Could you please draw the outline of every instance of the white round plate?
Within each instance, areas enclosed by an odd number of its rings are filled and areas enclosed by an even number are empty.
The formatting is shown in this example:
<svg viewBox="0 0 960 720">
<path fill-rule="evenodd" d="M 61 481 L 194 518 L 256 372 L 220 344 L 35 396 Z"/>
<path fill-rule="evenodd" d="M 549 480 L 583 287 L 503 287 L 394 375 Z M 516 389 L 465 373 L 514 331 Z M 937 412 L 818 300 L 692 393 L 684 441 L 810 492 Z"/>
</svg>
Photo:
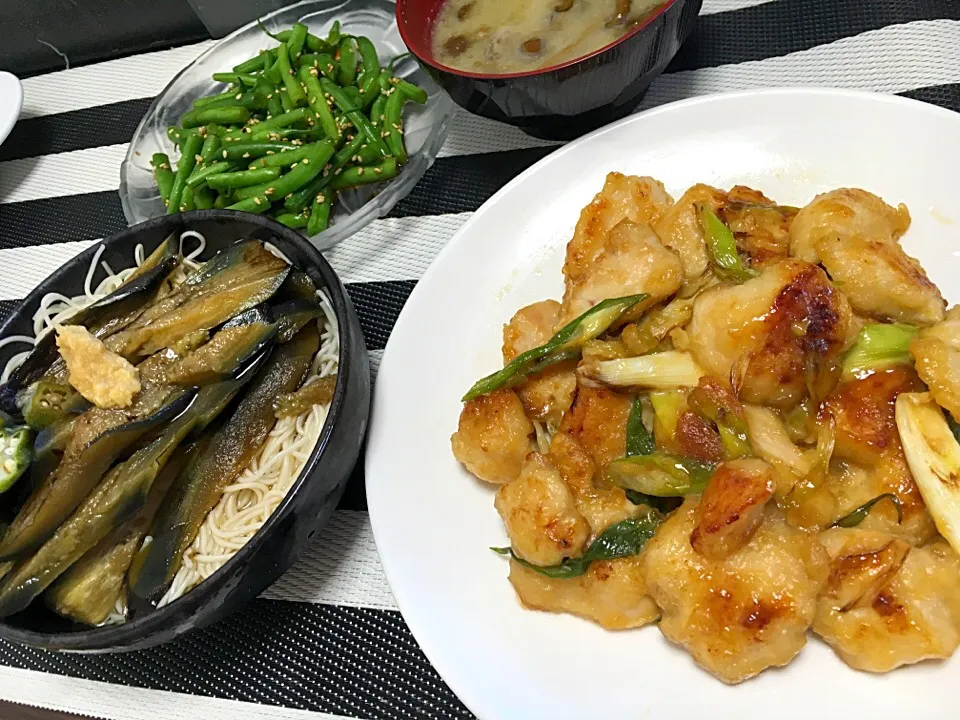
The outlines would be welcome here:
<svg viewBox="0 0 960 720">
<path fill-rule="evenodd" d="M 0 71 L 0 144 L 4 141 L 11 131 L 17 120 L 21 109 L 23 96 L 21 84 L 17 77 L 5 71 Z"/>
<path fill-rule="evenodd" d="M 501 367 L 501 327 L 518 308 L 543 298 L 561 298 L 563 253 L 581 211 L 612 171 L 658 177 L 675 196 L 697 181 L 724 188 L 740 183 L 756 188 L 782 204 L 803 205 L 819 192 L 847 185 L 867 189 L 893 203 L 906 202 L 914 221 L 903 242 L 953 303 L 960 299 L 960 186 L 955 179 L 960 153 L 960 115 L 912 100 L 862 93 L 798 89 L 720 95 L 672 104 L 626 119 L 565 146 L 516 178 L 486 203 L 454 237 L 418 283 L 395 325 L 378 373 L 366 461 L 367 495 L 376 543 L 399 608 L 431 663 L 469 709 L 485 720 L 504 718 L 692 718 L 706 713 L 713 719 L 870 717 L 885 718 L 957 716 L 956 684 L 960 662 L 927 663 L 880 676 L 852 671 L 814 636 L 793 664 L 731 688 L 697 668 L 686 653 L 668 644 L 655 626 L 612 633 L 577 617 L 522 610 L 507 579 L 508 562 L 488 549 L 508 542 L 493 503 L 493 488 L 473 479 L 452 457 L 449 438 L 457 425 L 461 396 L 475 380 Z"/>
</svg>

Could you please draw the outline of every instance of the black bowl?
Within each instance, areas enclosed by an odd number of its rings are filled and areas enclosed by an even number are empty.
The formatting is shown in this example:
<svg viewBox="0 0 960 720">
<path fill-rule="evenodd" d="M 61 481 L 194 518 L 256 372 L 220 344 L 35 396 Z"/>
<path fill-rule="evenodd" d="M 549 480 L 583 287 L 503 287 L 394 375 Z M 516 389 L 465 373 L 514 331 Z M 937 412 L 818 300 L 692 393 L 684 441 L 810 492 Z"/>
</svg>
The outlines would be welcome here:
<svg viewBox="0 0 960 720">
<path fill-rule="evenodd" d="M 304 546 L 334 510 L 358 458 L 369 415 L 370 399 L 369 362 L 358 318 L 341 282 L 319 252 L 299 233 L 262 216 L 223 210 L 204 210 L 158 218 L 133 226 L 104 240 L 103 258 L 116 270 L 133 265 L 134 247 L 141 242 L 147 254 L 171 233 L 194 229 L 204 235 L 207 245 L 204 258 L 242 238 L 269 241 L 329 295 L 340 329 L 340 362 L 338 380 L 329 415 L 313 453 L 285 499 L 255 536 L 212 576 L 171 604 L 121 625 L 94 628 L 76 624 L 57 616 L 38 599 L 22 612 L 0 621 L 0 638 L 47 649 L 102 652 L 139 649 L 166 642 L 190 630 L 214 623 L 254 598 L 288 569 Z M 0 327 L 0 337 L 32 333 L 32 318 L 43 296 L 54 291 L 70 296 L 82 294 L 88 267 L 98 246 L 92 246 L 59 269 L 33 291 L 18 310 Z M 22 347 L 9 345 L 0 349 L 0 368 Z"/>
<path fill-rule="evenodd" d="M 547 139 L 568 140 L 624 117 L 636 108 L 652 81 L 659 76 L 694 29 L 703 0 L 668 0 L 644 21 L 618 40 L 583 57 L 554 66 L 529 72 L 497 75 L 474 73 L 455 69 L 437 62 L 432 56 L 431 41 L 434 23 L 444 0 L 397 0 L 397 23 L 404 42 L 425 69 L 462 107 L 476 114 L 515 125 L 531 135 Z"/>
</svg>

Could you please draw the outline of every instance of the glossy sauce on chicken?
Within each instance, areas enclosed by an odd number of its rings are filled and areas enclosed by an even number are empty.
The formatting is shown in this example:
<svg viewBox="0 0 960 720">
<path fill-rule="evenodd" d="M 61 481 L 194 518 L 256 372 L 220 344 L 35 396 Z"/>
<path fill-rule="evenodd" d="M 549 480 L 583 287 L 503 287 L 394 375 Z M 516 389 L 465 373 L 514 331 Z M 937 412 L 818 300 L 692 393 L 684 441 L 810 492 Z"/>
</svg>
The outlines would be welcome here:
<svg viewBox="0 0 960 720">
<path fill-rule="evenodd" d="M 664 4 L 662 0 L 515 0 L 507 3 L 502 0 L 448 0 L 442 7 L 434 26 L 432 41 L 434 58 L 445 65 L 461 70 L 492 74 L 503 74 L 530 71 L 569 61 L 588 54 L 613 42 L 650 17 L 653 12 Z"/>
</svg>

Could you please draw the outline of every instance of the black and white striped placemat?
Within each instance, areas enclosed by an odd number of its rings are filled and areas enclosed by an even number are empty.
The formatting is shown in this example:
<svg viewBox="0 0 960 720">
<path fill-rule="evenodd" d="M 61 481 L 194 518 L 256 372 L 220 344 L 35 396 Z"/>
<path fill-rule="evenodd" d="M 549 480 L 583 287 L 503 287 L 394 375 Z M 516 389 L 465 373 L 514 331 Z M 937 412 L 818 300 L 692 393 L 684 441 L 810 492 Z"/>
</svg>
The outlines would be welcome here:
<svg viewBox="0 0 960 720">
<path fill-rule="evenodd" d="M 83 656 L 46 653 L 0 642 L 0 698 L 99 717 L 137 720 L 213 718 L 454 718 L 471 716 L 427 662 L 397 610 L 377 557 L 368 520 L 361 463 L 337 513 L 294 568 L 248 608 L 214 627 L 157 649 L 110 656 Z M 774 86 L 816 85 L 897 93 L 960 111 L 960 0 L 706 0 L 698 29 L 664 76 L 655 82 L 640 109 L 706 93 Z M 0 150 L 0 317 L 66 259 L 125 224 L 116 191 L 126 143 L 150 102 L 176 72 L 211 44 L 207 42 L 27 78 L 22 118 Z M 375 371 L 396 316 L 423 271 L 460 226 L 497 188 L 556 147 L 506 126 L 459 112 L 441 156 L 414 191 L 386 218 L 375 222 L 326 255 L 347 286 L 359 310 Z"/>
</svg>

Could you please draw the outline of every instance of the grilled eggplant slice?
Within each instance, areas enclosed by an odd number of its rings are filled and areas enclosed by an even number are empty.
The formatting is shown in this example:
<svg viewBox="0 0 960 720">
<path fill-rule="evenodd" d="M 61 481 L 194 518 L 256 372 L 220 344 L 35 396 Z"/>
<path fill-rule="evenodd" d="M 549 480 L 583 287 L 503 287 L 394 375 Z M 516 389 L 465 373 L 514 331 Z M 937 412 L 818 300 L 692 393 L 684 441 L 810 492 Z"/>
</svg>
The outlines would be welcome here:
<svg viewBox="0 0 960 720">
<path fill-rule="evenodd" d="M 179 411 L 160 436 L 110 471 L 77 509 L 35 553 L 16 567 L 0 584 L 0 618 L 20 611 L 73 564 L 99 543 L 117 527 L 129 521 L 147 504 L 151 489 L 170 457 L 199 422 L 208 423 L 226 407 L 249 378 L 244 376 L 239 379 L 207 386 L 198 391 L 192 389 L 179 391 L 166 407 L 177 406 Z"/>
<path fill-rule="evenodd" d="M 125 577 L 131 562 L 155 514 L 173 481 L 187 463 L 193 446 L 178 448 L 159 474 L 151 487 L 145 504 L 136 515 L 111 533 L 60 576 L 47 591 L 45 595 L 47 605 L 61 616 L 90 625 L 99 625 L 106 621 L 124 590 Z"/>
<path fill-rule="evenodd" d="M 220 252 L 193 274 L 171 294 L 148 308 L 128 327 L 104 340 L 107 348 L 129 359 L 149 355 L 169 346 L 187 334 L 215 327 L 271 298 L 288 275 L 290 267 L 263 247 L 259 241 L 244 241 Z"/>
<path fill-rule="evenodd" d="M 165 241 L 123 285 L 102 300 L 82 310 L 63 324 L 82 324 L 96 337 L 101 339 L 129 324 L 146 308 L 178 264 L 178 244 L 172 236 Z M 44 375 L 55 381 L 66 382 L 66 369 L 57 350 L 55 332 L 50 331 L 40 339 L 22 364 L 12 374 L 7 384 L 17 389 L 26 387 Z"/>
<path fill-rule="evenodd" d="M 308 324 L 290 342 L 275 348 L 266 364 L 253 380 L 248 392 L 227 421 L 214 435 L 207 451 L 195 458 L 177 480 L 150 530 L 152 542 L 142 548 L 131 569 L 128 580 L 131 593 L 142 601 L 155 602 L 160 599 L 181 566 L 183 554 L 194 540 L 205 518 L 221 498 L 224 488 L 237 478 L 259 451 L 276 422 L 273 403 L 277 397 L 298 387 L 307 372 L 319 347 L 319 332 L 315 324 Z"/>
<path fill-rule="evenodd" d="M 158 405 L 129 421 L 123 411 L 93 408 L 78 419 L 72 436 L 57 469 L 38 487 L 33 491 L 0 541 L 0 560 L 15 559 L 38 547 L 51 536 L 65 519 L 69 517 L 100 480 L 117 458 L 147 432 L 179 415 L 191 399 L 185 392 L 157 391 Z"/>
<path fill-rule="evenodd" d="M 227 379 L 261 353 L 272 341 L 277 333 L 277 325 L 273 322 L 269 312 L 263 307 L 256 307 L 238 316 L 226 324 L 208 343 L 186 356 L 167 371 L 166 378 L 169 383 L 187 386 L 198 386 Z"/>
</svg>

